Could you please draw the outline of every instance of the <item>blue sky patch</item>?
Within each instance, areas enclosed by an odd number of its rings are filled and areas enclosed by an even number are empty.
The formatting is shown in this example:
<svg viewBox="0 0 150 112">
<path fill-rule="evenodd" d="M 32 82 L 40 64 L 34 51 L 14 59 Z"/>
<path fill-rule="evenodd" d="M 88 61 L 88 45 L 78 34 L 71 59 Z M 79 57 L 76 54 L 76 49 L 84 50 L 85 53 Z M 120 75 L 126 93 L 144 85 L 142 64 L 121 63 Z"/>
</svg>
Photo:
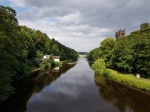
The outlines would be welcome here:
<svg viewBox="0 0 150 112">
<path fill-rule="evenodd" d="M 11 2 L 7 0 L 1 0 L 3 1 L 0 0 L 0 4 L 4 6 L 10 6 Z"/>
<path fill-rule="evenodd" d="M 13 6 L 11 2 L 7 0 L 2 0 L 4 1 L 0 1 L 0 4 L 4 6 L 8 6 L 16 10 L 16 12 L 21 12 L 32 9 L 28 7 L 17 6 Z"/>
<path fill-rule="evenodd" d="M 56 18 L 51 18 L 47 20 L 52 23 L 56 23 L 60 21 Z"/>
</svg>

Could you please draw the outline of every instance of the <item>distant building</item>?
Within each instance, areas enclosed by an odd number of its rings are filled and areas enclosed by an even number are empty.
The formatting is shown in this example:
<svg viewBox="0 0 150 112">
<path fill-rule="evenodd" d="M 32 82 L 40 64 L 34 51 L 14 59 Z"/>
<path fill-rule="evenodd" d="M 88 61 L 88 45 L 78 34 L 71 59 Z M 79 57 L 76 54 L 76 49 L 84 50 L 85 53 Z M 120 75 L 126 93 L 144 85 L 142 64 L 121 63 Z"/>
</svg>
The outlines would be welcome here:
<svg viewBox="0 0 150 112">
<path fill-rule="evenodd" d="M 86 56 L 88 55 L 79 55 L 79 57 L 84 58 L 88 57 Z"/>
<path fill-rule="evenodd" d="M 59 62 L 60 60 L 60 56 L 53 56 L 53 58 L 55 62 Z"/>
<path fill-rule="evenodd" d="M 42 62 L 48 61 L 50 59 L 50 55 L 44 55 L 42 59 Z"/>
<path fill-rule="evenodd" d="M 125 30 L 120 30 L 122 29 L 118 30 L 115 34 L 115 38 L 116 40 L 120 37 L 121 37 L 125 36 Z"/>
<path fill-rule="evenodd" d="M 50 58 L 54 59 L 55 62 L 59 62 L 60 60 L 60 56 L 52 56 L 52 57 L 49 55 L 44 55 L 42 59 L 42 62 L 48 62 L 46 61 L 50 60 Z"/>
</svg>

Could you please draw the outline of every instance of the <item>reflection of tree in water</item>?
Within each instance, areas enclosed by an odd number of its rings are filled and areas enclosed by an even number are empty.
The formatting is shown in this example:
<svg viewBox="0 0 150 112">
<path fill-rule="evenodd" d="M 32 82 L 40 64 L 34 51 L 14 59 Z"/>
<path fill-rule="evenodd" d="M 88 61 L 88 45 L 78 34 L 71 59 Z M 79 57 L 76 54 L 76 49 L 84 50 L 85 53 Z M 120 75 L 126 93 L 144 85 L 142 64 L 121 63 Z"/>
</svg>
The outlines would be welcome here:
<svg viewBox="0 0 150 112">
<path fill-rule="evenodd" d="M 150 99 L 150 95 L 147 95 L 146 93 L 139 91 L 137 91 L 121 84 L 115 82 L 104 78 L 104 77 L 96 75 L 95 76 L 95 82 L 98 87 L 99 85 L 99 93 L 102 98 L 106 101 L 112 103 L 113 103 L 114 106 L 117 107 L 120 112 L 148 112 L 150 109 L 150 102 L 149 104 Z"/>
<path fill-rule="evenodd" d="M 58 70 L 57 71 L 55 70 L 38 71 L 37 71 L 31 75 L 32 76 L 28 78 L 21 82 L 21 84 L 18 84 L 17 87 L 16 94 L 15 92 L 14 96 L 5 102 L 2 102 L 4 103 L 0 105 L 0 109 L 3 110 L 5 110 L 7 112 L 22 112 L 26 111 L 26 104 L 32 95 L 32 94 L 40 92 L 44 87 L 49 85 L 54 81 L 63 73 L 64 73 L 74 66 L 75 66 L 75 64 L 73 65 L 65 65 Z"/>
</svg>

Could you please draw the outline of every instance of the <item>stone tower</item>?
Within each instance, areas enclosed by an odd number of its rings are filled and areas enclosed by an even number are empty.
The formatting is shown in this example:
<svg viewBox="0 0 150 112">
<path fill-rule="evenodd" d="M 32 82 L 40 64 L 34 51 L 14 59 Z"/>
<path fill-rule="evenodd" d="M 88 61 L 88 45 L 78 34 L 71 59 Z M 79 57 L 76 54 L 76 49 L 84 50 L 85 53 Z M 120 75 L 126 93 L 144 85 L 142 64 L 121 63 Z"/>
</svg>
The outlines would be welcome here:
<svg viewBox="0 0 150 112">
<path fill-rule="evenodd" d="M 125 36 L 125 30 L 120 30 L 122 29 L 118 30 L 115 34 L 115 38 L 116 40 L 120 37 L 121 37 Z"/>
</svg>

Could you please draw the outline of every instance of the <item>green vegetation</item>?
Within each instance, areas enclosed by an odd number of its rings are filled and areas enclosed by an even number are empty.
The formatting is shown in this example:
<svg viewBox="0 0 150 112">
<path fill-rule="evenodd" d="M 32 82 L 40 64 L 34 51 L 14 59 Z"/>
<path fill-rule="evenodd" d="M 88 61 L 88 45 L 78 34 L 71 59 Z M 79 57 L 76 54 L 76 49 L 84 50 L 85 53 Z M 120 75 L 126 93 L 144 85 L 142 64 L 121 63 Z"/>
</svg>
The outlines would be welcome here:
<svg viewBox="0 0 150 112">
<path fill-rule="evenodd" d="M 96 61 L 99 57 L 99 48 L 96 48 L 92 50 L 88 53 L 87 58 L 89 61 Z"/>
<path fill-rule="evenodd" d="M 16 17 L 16 11 L 13 9 L 9 7 L 0 6 L 0 66 L 0 101 L 6 100 L 13 92 L 14 94 L 14 89 L 13 84 L 17 82 L 25 77 L 28 77 L 29 73 L 35 68 L 36 68 L 40 67 L 41 61 L 41 59 L 45 54 L 50 55 L 60 56 L 62 61 L 63 60 L 77 60 L 78 55 L 76 51 L 63 45 L 54 39 L 50 39 L 47 35 L 38 30 L 37 31 L 29 28 L 25 26 L 19 26 Z M 47 64 L 43 66 L 46 68 L 50 66 L 50 64 Z"/>
<path fill-rule="evenodd" d="M 140 29 L 143 30 L 149 28 L 149 23 L 143 23 L 142 25 L 141 23 Z"/>
<path fill-rule="evenodd" d="M 146 78 L 150 78 L 150 27 L 148 23 L 143 23 L 140 30 L 132 32 L 131 34 L 125 37 L 121 37 L 116 40 L 116 41 L 112 38 L 107 38 L 102 41 L 100 47 L 93 50 L 88 53 L 88 60 L 92 60 L 96 62 L 92 65 L 92 67 L 96 72 L 97 73 L 106 76 L 110 79 L 112 79 L 118 82 L 121 82 L 128 85 L 132 85 L 134 87 L 144 90 L 150 90 L 150 80 L 148 79 L 143 79 Z M 133 75 L 130 74 L 135 74 L 139 73 L 141 77 L 145 77 L 143 78 L 137 78 Z"/>
<path fill-rule="evenodd" d="M 108 77 L 106 78 L 108 78 L 117 82 L 126 84 L 127 85 L 131 86 L 144 90 L 150 90 L 150 81 L 148 79 L 142 78 L 138 78 L 131 74 L 123 74 L 113 70 L 109 69 L 105 69 L 102 74 L 103 75 Z M 98 73 L 99 75 L 102 73 Z M 107 76 L 106 74 L 107 71 Z"/>
<path fill-rule="evenodd" d="M 150 27 L 147 23 L 143 23 L 141 29 L 137 31 L 132 32 L 131 34 L 125 37 L 121 37 L 116 40 L 116 41 L 112 38 L 107 38 L 102 41 L 100 47 L 93 50 L 88 53 L 88 60 L 92 60 L 94 61 L 100 58 L 100 59 L 104 59 L 106 64 L 106 67 L 109 68 L 116 70 L 123 73 L 130 73 L 135 74 L 139 73 L 142 77 L 147 78 L 149 78 L 150 76 Z"/>
<path fill-rule="evenodd" d="M 92 61 L 96 61 L 98 58 L 103 59 L 105 60 L 106 64 L 107 67 L 111 66 L 111 64 L 110 60 L 112 55 L 113 49 L 115 42 L 113 38 L 109 37 L 110 38 L 106 38 L 102 43 L 101 41 L 101 46 L 99 48 L 95 48 L 95 49 L 89 52 L 87 56 L 88 60 Z"/>
<path fill-rule="evenodd" d="M 92 66 L 92 70 L 93 68 L 96 72 L 96 74 L 100 74 L 98 75 L 100 76 L 96 78 L 98 79 L 94 79 L 97 80 L 99 82 L 99 77 L 102 78 L 101 77 L 100 75 L 107 76 L 106 77 L 115 81 L 120 82 L 125 84 L 130 85 L 137 88 L 144 90 L 150 90 L 150 81 L 148 79 L 140 78 L 136 78 L 134 75 L 130 74 L 126 74 L 120 73 L 116 71 L 110 69 L 106 69 L 106 65 L 103 59 L 100 59 L 96 60 Z"/>
<path fill-rule="evenodd" d="M 123 74 L 116 71 L 112 70 L 109 69 L 110 72 L 108 76 L 112 79 L 118 82 L 123 82 L 125 84 L 130 85 L 137 88 L 144 90 L 150 90 L 150 81 L 147 79 L 142 78 L 138 78 L 131 74 Z"/>
<path fill-rule="evenodd" d="M 92 66 L 92 69 L 101 74 L 103 74 L 104 70 L 106 69 L 106 65 L 104 60 L 103 59 L 99 59 L 97 60 L 96 60 Z"/>
</svg>

